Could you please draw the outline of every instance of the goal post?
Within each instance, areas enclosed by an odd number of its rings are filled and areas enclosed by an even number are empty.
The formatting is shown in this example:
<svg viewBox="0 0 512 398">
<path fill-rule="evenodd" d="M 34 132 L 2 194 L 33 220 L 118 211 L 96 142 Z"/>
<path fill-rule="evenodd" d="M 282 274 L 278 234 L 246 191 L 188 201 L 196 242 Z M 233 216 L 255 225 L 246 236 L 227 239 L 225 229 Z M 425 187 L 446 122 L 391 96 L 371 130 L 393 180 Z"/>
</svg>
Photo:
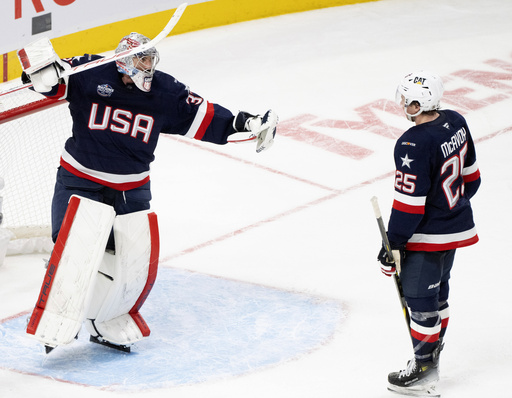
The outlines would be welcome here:
<svg viewBox="0 0 512 398">
<path fill-rule="evenodd" d="M 3 198 L 2 212 L 3 220 L 1 227 L 9 230 L 13 234 L 7 250 L 7 254 L 14 254 L 51 251 L 51 203 L 55 181 L 55 177 L 64 142 L 71 134 L 72 123 L 66 101 L 51 99 L 25 88 L 0 97 L 0 175 L 6 184 L 0 194 Z M 0 85 L 3 90 L 20 82 L 14 81 Z"/>
</svg>

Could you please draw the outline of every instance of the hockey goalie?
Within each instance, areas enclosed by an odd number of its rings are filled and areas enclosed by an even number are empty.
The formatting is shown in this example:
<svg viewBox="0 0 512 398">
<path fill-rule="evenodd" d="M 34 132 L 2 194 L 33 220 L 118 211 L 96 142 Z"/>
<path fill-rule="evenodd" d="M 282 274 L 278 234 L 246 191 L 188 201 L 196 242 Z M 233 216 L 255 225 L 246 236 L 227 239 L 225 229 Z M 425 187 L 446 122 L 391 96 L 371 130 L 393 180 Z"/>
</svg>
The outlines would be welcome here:
<svg viewBox="0 0 512 398">
<path fill-rule="evenodd" d="M 54 347 L 72 342 L 84 323 L 93 341 L 123 349 L 149 335 L 149 329 L 139 311 L 155 282 L 159 247 L 156 215 L 150 212 L 150 167 L 160 134 L 173 134 L 218 145 L 247 142 L 255 142 L 257 154 L 267 150 L 273 143 L 279 117 L 270 109 L 261 116 L 241 111 L 235 114 L 223 106 L 209 102 L 172 76 L 156 69 L 160 56 L 154 45 L 157 38 L 169 33 L 164 31 L 152 40 L 135 31 L 122 38 L 115 52 L 117 58 L 89 54 L 63 59 L 58 58 L 49 39 L 39 39 L 18 52 L 23 71 L 22 81 L 47 97 L 65 99 L 68 103 L 73 124 L 71 137 L 66 140 L 58 168 L 52 204 L 52 238 L 55 244 L 37 302 L 28 324 L 27 332 L 42 342 L 50 352 Z M 184 8 L 183 4 L 176 10 L 178 17 Z"/>
<path fill-rule="evenodd" d="M 159 253 L 159 240 L 156 214 L 149 211 L 149 181 L 114 185 L 109 179 L 117 178 L 112 174 L 103 181 L 73 168 L 68 170 L 61 159 L 52 205 L 52 236 L 55 243 L 36 305 L 27 323 L 27 333 L 44 344 L 48 353 L 58 346 L 73 342 L 84 324 L 91 337 L 91 341 L 126 351 L 130 350 L 130 345 L 150 335 L 150 330 L 139 311 L 151 290 L 156 278 Z M 48 39 L 42 39 L 20 51 L 19 55 L 24 69 L 23 79 L 30 79 L 35 90 L 50 97 L 54 88 L 60 95 L 73 95 L 73 79 L 58 79 L 55 74 L 67 67 L 56 55 Z M 96 155 L 118 160 L 117 169 L 123 166 L 122 158 L 99 148 Z M 97 175 L 102 172 L 90 169 L 88 173 Z M 74 134 L 70 141 L 75 141 L 80 138 Z M 81 141 L 85 147 L 92 145 Z"/>
</svg>

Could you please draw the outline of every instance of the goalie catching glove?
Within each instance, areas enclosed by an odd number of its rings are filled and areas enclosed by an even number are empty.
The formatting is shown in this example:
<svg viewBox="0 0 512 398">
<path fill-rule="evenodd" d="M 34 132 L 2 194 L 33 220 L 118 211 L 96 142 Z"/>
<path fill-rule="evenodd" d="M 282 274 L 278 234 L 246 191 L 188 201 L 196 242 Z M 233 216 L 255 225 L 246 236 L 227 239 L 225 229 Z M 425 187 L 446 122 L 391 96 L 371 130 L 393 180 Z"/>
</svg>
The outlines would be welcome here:
<svg viewBox="0 0 512 398">
<path fill-rule="evenodd" d="M 51 91 L 53 87 L 59 83 L 60 76 L 60 72 L 64 69 L 64 65 L 54 50 L 49 38 L 43 37 L 21 49 L 17 54 L 23 69 L 22 79 L 23 83 L 27 83 L 31 82 L 35 91 L 42 93 L 46 93 Z"/>
<path fill-rule="evenodd" d="M 242 111 L 237 114 L 234 120 L 233 125 L 235 132 L 228 137 L 227 141 L 230 143 L 239 143 L 256 141 L 256 152 L 259 153 L 271 147 L 273 143 L 276 132 L 276 128 L 278 121 L 278 117 L 273 110 L 268 110 L 263 116 L 255 115 Z"/>
</svg>

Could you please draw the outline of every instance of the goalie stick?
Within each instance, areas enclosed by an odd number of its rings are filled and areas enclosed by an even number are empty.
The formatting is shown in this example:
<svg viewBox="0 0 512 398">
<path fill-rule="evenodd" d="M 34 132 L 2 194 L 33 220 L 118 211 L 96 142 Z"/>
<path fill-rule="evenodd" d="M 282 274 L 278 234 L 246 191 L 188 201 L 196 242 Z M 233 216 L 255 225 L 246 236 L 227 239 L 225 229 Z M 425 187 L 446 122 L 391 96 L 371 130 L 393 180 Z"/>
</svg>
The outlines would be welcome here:
<svg viewBox="0 0 512 398">
<path fill-rule="evenodd" d="M 390 260 L 394 261 L 393 255 L 385 228 L 381 213 L 379 206 L 377 196 L 372 196 L 371 201 L 375 216 L 376 217 L 383 244 L 386 251 L 387 255 Z M 411 334 L 410 323 L 410 316 L 406 301 L 404 295 L 401 283 L 399 276 L 399 271 L 397 268 L 397 272 L 393 275 L 395 284 L 399 297 L 402 309 L 406 322 L 409 333 L 409 335 Z"/>
<path fill-rule="evenodd" d="M 176 10 L 163 30 L 154 38 L 150 41 L 137 47 L 106 57 L 65 70 L 61 71 L 59 74 L 59 78 L 61 78 L 88 70 L 105 64 L 143 52 L 151 48 L 156 46 L 156 44 L 169 35 L 178 22 L 187 6 L 187 3 L 182 3 Z M 31 82 L 26 84 L 20 85 L 4 91 L 0 93 L 0 97 L 32 86 Z M 22 64 L 24 60 L 23 49 L 18 51 L 18 55 Z"/>
</svg>

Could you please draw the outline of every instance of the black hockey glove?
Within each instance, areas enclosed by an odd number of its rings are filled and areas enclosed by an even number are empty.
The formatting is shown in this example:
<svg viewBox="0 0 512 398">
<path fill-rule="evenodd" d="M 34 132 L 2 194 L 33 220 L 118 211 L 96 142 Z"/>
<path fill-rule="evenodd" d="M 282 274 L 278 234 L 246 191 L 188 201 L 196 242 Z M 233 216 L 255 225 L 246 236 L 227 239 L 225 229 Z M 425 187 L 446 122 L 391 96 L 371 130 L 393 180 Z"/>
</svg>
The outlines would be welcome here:
<svg viewBox="0 0 512 398">
<path fill-rule="evenodd" d="M 405 250 L 402 248 L 392 248 L 393 262 L 389 258 L 387 252 L 383 244 L 380 250 L 377 259 L 381 264 L 381 270 L 383 274 L 387 276 L 393 276 L 396 272 L 396 268 L 400 269 L 401 265 L 402 265 L 405 258 Z"/>
</svg>

